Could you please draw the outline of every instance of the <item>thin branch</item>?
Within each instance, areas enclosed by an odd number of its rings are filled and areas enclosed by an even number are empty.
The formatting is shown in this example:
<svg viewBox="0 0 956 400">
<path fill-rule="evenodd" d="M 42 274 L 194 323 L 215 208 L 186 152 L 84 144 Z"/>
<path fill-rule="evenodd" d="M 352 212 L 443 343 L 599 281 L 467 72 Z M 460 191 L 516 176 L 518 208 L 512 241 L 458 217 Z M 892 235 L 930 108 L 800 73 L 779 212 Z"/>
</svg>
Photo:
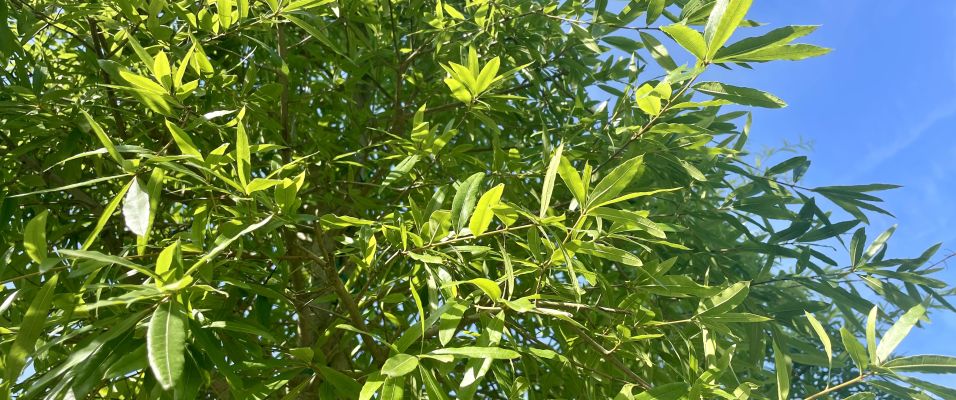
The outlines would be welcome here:
<svg viewBox="0 0 956 400">
<path fill-rule="evenodd" d="M 862 374 L 855 378 L 832 387 L 826 389 L 815 394 L 808 396 L 803 400 L 811 400 L 819 398 L 833 392 L 844 389 L 863 382 L 863 381 L 872 374 Z"/>
</svg>

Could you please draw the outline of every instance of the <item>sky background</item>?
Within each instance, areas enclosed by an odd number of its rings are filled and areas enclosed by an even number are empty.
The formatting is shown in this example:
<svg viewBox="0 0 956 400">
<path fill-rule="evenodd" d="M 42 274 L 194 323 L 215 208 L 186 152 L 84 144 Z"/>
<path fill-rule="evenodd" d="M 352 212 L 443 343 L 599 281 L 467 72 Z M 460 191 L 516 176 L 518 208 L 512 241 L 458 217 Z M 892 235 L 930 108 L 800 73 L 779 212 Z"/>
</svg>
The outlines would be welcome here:
<svg viewBox="0 0 956 400">
<path fill-rule="evenodd" d="M 789 102 L 789 107 L 778 110 L 755 109 L 749 146 L 753 152 L 801 141 L 812 143 L 812 148 L 804 151 L 813 163 L 803 182 L 808 186 L 878 183 L 894 183 L 905 187 L 880 194 L 887 209 L 897 218 L 873 216 L 867 231 L 870 240 L 895 222 L 900 224 L 888 248 L 888 257 L 915 257 L 932 244 L 944 243 L 936 258 L 956 251 L 956 208 L 952 203 L 956 193 L 956 30 L 956 0 L 926 0 L 918 2 L 898 0 L 756 0 L 747 18 L 777 26 L 799 24 L 822 25 L 814 34 L 797 40 L 835 49 L 829 55 L 804 61 L 755 64 L 753 70 L 737 70 L 709 75 L 724 82 L 766 90 Z M 898 348 L 898 354 L 956 354 L 956 314 L 936 311 L 928 330 L 914 331 Z M 956 264 L 937 276 L 956 286 Z M 956 377 L 936 375 L 932 380 L 956 387 Z M 780 161 L 793 155 L 782 154 L 773 160 Z M 744 29 L 745 34 L 752 35 L 754 30 Z M 680 51 L 672 42 L 668 47 Z"/>
</svg>

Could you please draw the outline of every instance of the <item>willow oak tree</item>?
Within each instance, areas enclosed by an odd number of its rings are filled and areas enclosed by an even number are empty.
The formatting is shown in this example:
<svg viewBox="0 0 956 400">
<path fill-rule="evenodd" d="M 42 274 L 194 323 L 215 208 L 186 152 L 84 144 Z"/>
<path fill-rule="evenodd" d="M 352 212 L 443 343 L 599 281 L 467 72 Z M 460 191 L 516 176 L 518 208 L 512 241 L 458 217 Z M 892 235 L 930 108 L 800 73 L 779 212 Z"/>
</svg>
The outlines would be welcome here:
<svg viewBox="0 0 956 400">
<path fill-rule="evenodd" d="M 115 0 L 91 2 L 0 1 L 0 50 L 6 60 L 0 73 L 0 200 L 0 283 L 0 396 L 20 398 L 360 398 L 619 399 L 956 398 L 956 392 L 906 373 L 956 373 L 956 358 L 937 355 L 898 356 L 895 347 L 930 309 L 948 308 L 952 289 L 932 276 L 940 264 L 928 265 L 938 245 L 913 260 L 886 257 L 888 231 L 868 240 L 863 227 L 870 212 L 885 213 L 874 193 L 893 185 L 806 187 L 797 185 L 810 163 L 800 156 L 763 169 L 745 151 L 752 107 L 783 108 L 784 101 L 761 90 L 705 80 L 708 68 L 757 68 L 759 63 L 823 55 L 828 49 L 791 42 L 814 31 L 813 25 L 755 29 L 758 23 L 745 19 L 751 0 L 641 0 L 609 5 L 607 1 L 279 0 Z"/>
</svg>

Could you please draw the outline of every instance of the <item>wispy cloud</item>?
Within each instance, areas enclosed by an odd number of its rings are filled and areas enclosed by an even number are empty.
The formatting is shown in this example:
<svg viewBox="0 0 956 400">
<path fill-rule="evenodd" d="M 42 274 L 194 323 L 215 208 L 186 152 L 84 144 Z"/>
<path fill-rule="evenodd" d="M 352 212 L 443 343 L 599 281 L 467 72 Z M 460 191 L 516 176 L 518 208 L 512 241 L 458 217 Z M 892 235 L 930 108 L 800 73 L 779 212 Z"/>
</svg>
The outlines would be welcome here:
<svg viewBox="0 0 956 400">
<path fill-rule="evenodd" d="M 857 164 L 857 168 L 850 170 L 846 181 L 855 181 L 868 174 L 906 149 L 917 141 L 941 121 L 956 115 L 956 98 L 935 108 L 917 124 L 891 142 L 881 144 L 867 154 L 861 162 Z"/>
</svg>

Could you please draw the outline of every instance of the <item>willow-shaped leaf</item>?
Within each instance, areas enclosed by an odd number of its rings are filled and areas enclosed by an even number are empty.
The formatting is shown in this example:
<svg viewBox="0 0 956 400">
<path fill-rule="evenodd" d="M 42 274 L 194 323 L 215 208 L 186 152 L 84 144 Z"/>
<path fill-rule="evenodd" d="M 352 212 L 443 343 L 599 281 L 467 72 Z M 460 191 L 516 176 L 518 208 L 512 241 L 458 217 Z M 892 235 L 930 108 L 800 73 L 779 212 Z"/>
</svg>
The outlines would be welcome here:
<svg viewBox="0 0 956 400">
<path fill-rule="evenodd" d="M 150 201 L 148 194 L 142 187 L 137 178 L 134 177 L 124 199 L 123 208 L 123 213 L 126 225 L 129 230 L 137 236 L 144 236 L 149 228 Z"/>
<path fill-rule="evenodd" d="M 48 318 L 48 314 L 51 307 L 59 276 L 54 275 L 43 285 L 32 300 L 24 316 L 14 340 L 5 357 L 4 377 L 7 382 L 16 382 L 26 363 L 26 359 L 35 351 L 36 342 L 43 330 Z"/>
<path fill-rule="evenodd" d="M 147 331 L 147 350 L 150 368 L 160 385 L 166 390 L 170 390 L 182 379 L 185 360 L 185 354 L 187 327 L 187 318 L 182 308 L 174 298 L 157 306 L 150 320 Z"/>
</svg>

